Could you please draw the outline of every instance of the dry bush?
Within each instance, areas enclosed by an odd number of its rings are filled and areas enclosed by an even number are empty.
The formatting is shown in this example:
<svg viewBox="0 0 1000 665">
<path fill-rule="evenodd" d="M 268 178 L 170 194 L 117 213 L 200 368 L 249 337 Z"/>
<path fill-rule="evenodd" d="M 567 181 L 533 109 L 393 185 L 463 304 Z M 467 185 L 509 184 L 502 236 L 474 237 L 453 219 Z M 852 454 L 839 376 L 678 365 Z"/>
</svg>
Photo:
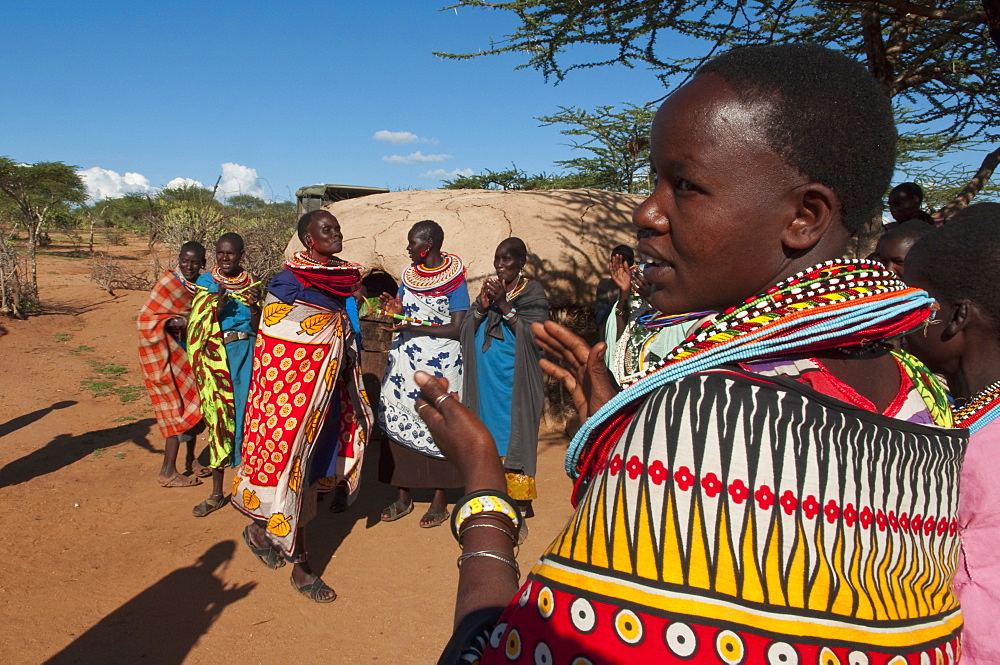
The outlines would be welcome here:
<svg viewBox="0 0 1000 665">
<path fill-rule="evenodd" d="M 241 218 L 233 215 L 230 219 L 230 229 L 240 234 L 244 238 L 245 248 L 243 267 L 248 270 L 266 285 L 279 272 L 283 269 L 284 261 L 283 253 L 291 233 L 295 230 L 295 221 L 289 218 L 277 217 L 257 217 Z"/>
<path fill-rule="evenodd" d="M 13 244 L 16 236 L 11 230 L 0 228 L 0 312 L 16 318 L 24 318 L 25 314 L 37 307 L 37 293 L 31 288 L 30 281 L 27 277 L 29 268 L 26 256 Z"/>
<path fill-rule="evenodd" d="M 111 295 L 115 295 L 114 290 L 149 290 L 152 286 L 152 280 L 148 270 L 137 272 L 127 269 L 120 259 L 107 251 L 93 253 L 91 263 L 91 280 Z"/>
</svg>

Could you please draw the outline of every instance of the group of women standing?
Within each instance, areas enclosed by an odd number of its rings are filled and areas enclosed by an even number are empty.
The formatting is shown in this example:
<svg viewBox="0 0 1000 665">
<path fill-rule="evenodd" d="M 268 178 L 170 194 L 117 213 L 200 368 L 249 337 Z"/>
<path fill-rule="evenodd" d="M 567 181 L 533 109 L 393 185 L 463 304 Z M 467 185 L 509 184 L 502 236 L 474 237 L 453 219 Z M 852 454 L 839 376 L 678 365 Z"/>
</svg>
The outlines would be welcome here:
<svg viewBox="0 0 1000 665">
<path fill-rule="evenodd" d="M 488 423 L 496 434 L 497 453 L 504 461 L 510 493 L 528 510 L 536 494 L 534 479 L 539 423 L 544 400 L 543 379 L 530 325 L 548 319 L 548 303 L 542 286 L 522 274 L 528 251 L 522 240 L 510 237 L 497 246 L 493 263 L 497 278 L 485 279 L 477 299 L 470 303 L 465 265 L 459 256 L 441 251 L 445 235 L 439 224 L 427 219 L 414 225 L 408 235 L 407 251 L 413 263 L 404 270 L 398 293 L 379 296 L 384 311 L 401 322 L 385 329 L 395 333 L 382 386 L 378 420 L 387 436 L 381 457 L 380 480 L 398 487 L 398 498 L 382 512 L 381 519 L 389 523 L 413 511 L 410 488 L 434 488 L 434 497 L 420 524 L 423 528 L 441 525 L 448 517 L 444 489 L 464 486 L 458 470 L 442 453 L 413 404 L 420 391 L 413 377 L 418 370 L 446 380 L 455 398 L 462 401 Z"/>
</svg>

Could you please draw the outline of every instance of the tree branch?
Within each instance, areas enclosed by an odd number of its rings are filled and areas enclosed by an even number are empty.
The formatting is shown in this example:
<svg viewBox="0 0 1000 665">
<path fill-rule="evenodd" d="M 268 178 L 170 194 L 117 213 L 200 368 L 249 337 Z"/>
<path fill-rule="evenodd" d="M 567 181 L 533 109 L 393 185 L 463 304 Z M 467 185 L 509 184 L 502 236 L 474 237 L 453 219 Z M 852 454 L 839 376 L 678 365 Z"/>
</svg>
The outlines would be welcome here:
<svg viewBox="0 0 1000 665">
<path fill-rule="evenodd" d="M 957 194 L 955 198 L 938 212 L 935 217 L 947 220 L 957 212 L 968 205 L 989 181 L 995 169 L 1000 163 L 1000 146 L 986 156 L 977 172 L 966 186 Z"/>
<path fill-rule="evenodd" d="M 987 20 L 986 15 L 982 10 L 960 11 L 930 7 L 906 0 L 877 0 L 872 4 L 886 6 L 907 13 L 934 19 L 980 24 L 986 24 Z M 833 3 L 850 5 L 869 4 L 859 2 L 855 0 L 826 0 Z"/>
</svg>

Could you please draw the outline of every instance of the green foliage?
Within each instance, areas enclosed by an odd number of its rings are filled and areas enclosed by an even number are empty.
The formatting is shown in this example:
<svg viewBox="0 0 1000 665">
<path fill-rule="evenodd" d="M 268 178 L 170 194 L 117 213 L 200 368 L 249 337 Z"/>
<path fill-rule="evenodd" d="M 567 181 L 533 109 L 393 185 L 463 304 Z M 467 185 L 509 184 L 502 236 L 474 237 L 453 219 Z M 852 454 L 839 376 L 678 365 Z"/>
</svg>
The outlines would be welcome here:
<svg viewBox="0 0 1000 665">
<path fill-rule="evenodd" d="M 114 388 L 116 387 L 113 381 L 90 378 L 81 381 L 80 386 L 82 391 L 91 392 L 94 398 L 107 396 L 113 393 Z"/>
<path fill-rule="evenodd" d="M 77 210 L 77 216 L 85 220 L 88 227 L 91 215 L 94 219 L 94 225 L 98 227 L 111 227 L 136 231 L 144 230 L 148 227 L 150 214 L 155 212 L 162 204 L 157 200 L 140 193 L 131 193 L 115 198 L 102 199 L 88 206 L 83 206 Z"/>
<path fill-rule="evenodd" d="M 130 385 L 118 386 L 114 391 L 118 396 L 121 403 L 126 404 L 137 400 L 143 396 L 144 390 L 136 386 Z"/>
<path fill-rule="evenodd" d="M 93 361 L 90 364 L 93 371 L 100 375 L 107 376 L 119 376 L 124 374 L 128 371 L 125 366 L 113 363 Z"/>
<path fill-rule="evenodd" d="M 582 176 L 575 175 L 529 174 L 513 164 L 511 168 L 498 171 L 487 169 L 482 173 L 469 176 L 457 176 L 453 179 L 444 181 L 443 189 L 479 189 L 502 190 L 541 190 L 563 188 L 570 189 L 590 186 Z"/>
<path fill-rule="evenodd" d="M 263 199 L 249 194 L 239 194 L 228 197 L 225 203 L 226 206 L 240 210 L 244 210 L 248 211 L 259 210 L 266 208 L 267 204 Z"/>
<path fill-rule="evenodd" d="M 184 202 L 196 204 L 207 205 L 214 203 L 221 206 L 219 202 L 214 200 L 213 194 L 212 190 L 194 185 L 186 185 L 181 187 L 171 188 L 163 188 L 157 195 L 157 200 L 165 204 L 171 204 Z"/>
</svg>

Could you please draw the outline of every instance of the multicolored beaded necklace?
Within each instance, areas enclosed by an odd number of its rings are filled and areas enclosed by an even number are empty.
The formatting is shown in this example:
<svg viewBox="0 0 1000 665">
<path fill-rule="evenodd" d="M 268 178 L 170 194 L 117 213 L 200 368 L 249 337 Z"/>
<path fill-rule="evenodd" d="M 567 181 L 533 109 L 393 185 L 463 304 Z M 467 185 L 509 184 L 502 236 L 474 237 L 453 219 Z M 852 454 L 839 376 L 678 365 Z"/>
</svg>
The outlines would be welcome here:
<svg viewBox="0 0 1000 665">
<path fill-rule="evenodd" d="M 962 406 L 953 410 L 956 427 L 968 428 L 970 433 L 974 433 L 1000 416 L 1000 381 L 997 381 L 981 390 Z"/>
<path fill-rule="evenodd" d="M 566 471 L 573 479 L 579 476 L 585 448 L 592 442 L 595 432 L 615 414 L 660 386 L 702 370 L 737 361 L 848 346 L 905 335 L 919 327 L 928 317 L 933 299 L 924 291 L 908 287 L 880 264 L 865 260 L 840 259 L 828 261 L 803 271 L 760 294 L 722 312 L 715 319 L 706 321 L 661 363 L 650 367 L 588 419 L 573 438 L 566 456 Z"/>
<path fill-rule="evenodd" d="M 195 283 L 187 280 L 183 275 L 179 267 L 176 270 L 172 271 L 179 280 L 183 286 L 188 292 L 192 294 L 196 293 L 198 288 Z"/>
<path fill-rule="evenodd" d="M 520 295 L 531 280 L 528 278 L 524 278 L 519 274 L 518 280 L 515 284 L 514 288 L 506 294 L 507 301 L 509 302 Z"/>
<path fill-rule="evenodd" d="M 419 264 L 412 264 L 403 271 L 402 281 L 406 289 L 417 294 L 430 297 L 446 295 L 455 289 L 465 280 L 466 270 L 462 259 L 456 255 L 442 252 L 443 264 L 436 268 L 427 268 Z"/>
<path fill-rule="evenodd" d="M 310 258 L 306 251 L 295 252 L 292 257 L 286 260 L 285 265 L 305 287 L 313 286 L 327 292 L 346 297 L 353 295 L 361 284 L 361 273 L 362 265 L 337 258 L 338 263 L 320 263 Z"/>
<path fill-rule="evenodd" d="M 707 311 L 691 312 L 683 314 L 669 315 L 657 312 L 640 316 L 638 320 L 641 325 L 647 330 L 655 330 L 682 322 L 692 320 L 699 319 L 715 313 L 714 311 L 708 310 Z"/>
<path fill-rule="evenodd" d="M 252 278 L 249 272 L 244 269 L 239 275 L 233 277 L 229 277 L 223 274 L 217 265 L 211 269 L 212 278 L 218 283 L 223 286 L 228 290 L 241 290 L 250 286 Z"/>
</svg>

